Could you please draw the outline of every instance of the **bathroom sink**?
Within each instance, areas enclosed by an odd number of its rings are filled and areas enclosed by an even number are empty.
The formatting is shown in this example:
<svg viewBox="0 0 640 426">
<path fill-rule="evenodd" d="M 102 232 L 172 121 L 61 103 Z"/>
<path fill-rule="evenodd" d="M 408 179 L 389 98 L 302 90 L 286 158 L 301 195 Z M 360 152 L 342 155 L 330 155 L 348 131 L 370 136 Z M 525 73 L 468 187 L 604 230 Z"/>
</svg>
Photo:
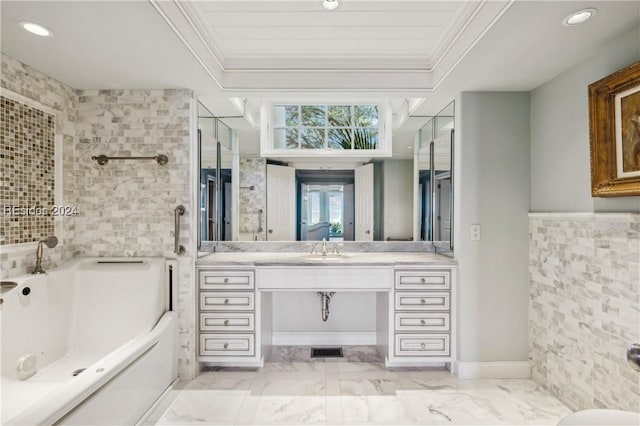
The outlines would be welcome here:
<svg viewBox="0 0 640 426">
<path fill-rule="evenodd" d="M 307 261 L 317 262 L 338 261 L 342 261 L 350 259 L 353 257 L 353 253 L 327 253 L 325 256 L 320 253 L 314 253 L 312 254 L 304 254 L 299 256 L 299 260 L 303 262 L 309 262 Z"/>
</svg>

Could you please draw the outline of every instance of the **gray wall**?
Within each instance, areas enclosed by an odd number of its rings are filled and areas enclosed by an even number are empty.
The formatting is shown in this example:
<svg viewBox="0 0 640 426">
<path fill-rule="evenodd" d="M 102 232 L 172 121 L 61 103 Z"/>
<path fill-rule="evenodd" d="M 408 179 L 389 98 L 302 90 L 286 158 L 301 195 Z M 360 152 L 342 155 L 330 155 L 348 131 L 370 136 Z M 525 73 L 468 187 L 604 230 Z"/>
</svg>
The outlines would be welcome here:
<svg viewBox="0 0 640 426">
<path fill-rule="evenodd" d="M 599 52 L 531 92 L 531 212 L 594 212 L 621 211 L 636 212 L 640 211 L 640 197 L 591 198 L 588 108 L 588 85 L 640 59 L 640 29 L 636 28 L 624 34 L 601 48 Z"/>
<path fill-rule="evenodd" d="M 529 160 L 529 93 L 489 93 L 463 92 L 456 101 L 456 153 L 455 206 L 462 206 L 455 209 L 455 255 L 459 265 L 458 290 L 458 359 L 462 361 L 526 361 L 528 357 L 528 262 Z M 481 241 L 470 241 L 470 228 L 472 224 L 481 224 Z"/>
</svg>

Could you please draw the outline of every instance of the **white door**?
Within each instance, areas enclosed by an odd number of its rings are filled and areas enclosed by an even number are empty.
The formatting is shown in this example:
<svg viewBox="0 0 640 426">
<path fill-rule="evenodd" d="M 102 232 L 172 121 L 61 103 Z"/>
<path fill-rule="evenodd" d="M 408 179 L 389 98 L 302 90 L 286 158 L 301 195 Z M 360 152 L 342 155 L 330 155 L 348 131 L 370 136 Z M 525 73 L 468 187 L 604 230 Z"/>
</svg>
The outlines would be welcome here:
<svg viewBox="0 0 640 426">
<path fill-rule="evenodd" d="M 354 176 L 355 204 L 355 241 L 373 241 L 374 209 L 374 167 L 372 163 L 356 168 Z"/>
<path fill-rule="evenodd" d="M 296 198 L 295 175 L 295 168 L 290 167 L 267 164 L 267 214 L 266 218 L 267 230 L 267 240 L 274 241 L 296 241 Z"/>
</svg>

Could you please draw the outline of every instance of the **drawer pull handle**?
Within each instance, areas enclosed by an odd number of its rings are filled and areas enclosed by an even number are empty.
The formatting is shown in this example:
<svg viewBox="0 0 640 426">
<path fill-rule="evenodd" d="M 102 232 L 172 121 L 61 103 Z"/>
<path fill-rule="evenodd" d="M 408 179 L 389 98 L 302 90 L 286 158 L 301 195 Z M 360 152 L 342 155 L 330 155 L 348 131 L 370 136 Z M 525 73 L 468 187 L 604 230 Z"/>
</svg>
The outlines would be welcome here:
<svg viewBox="0 0 640 426">
<path fill-rule="evenodd" d="M 421 283 L 426 283 L 426 280 L 423 276 L 421 279 Z"/>
<path fill-rule="evenodd" d="M 227 349 L 229 345 L 227 344 L 229 343 L 224 343 L 223 348 L 226 349 Z"/>
<path fill-rule="evenodd" d="M 424 319 L 421 319 L 420 321 L 421 325 L 426 325 L 426 323 Z"/>
<path fill-rule="evenodd" d="M 425 299 L 421 299 L 421 304 L 426 304 L 426 300 Z"/>
<path fill-rule="evenodd" d="M 228 319 L 224 321 L 224 325 L 226 326 L 229 325 L 229 320 Z"/>
<path fill-rule="evenodd" d="M 421 347 L 422 349 L 426 349 L 426 343 L 422 342 L 424 343 L 421 343 Z"/>
<path fill-rule="evenodd" d="M 229 304 L 229 299 L 225 299 L 224 302 L 225 305 Z"/>
<path fill-rule="evenodd" d="M 229 278 L 224 278 L 224 283 L 228 283 L 229 282 Z"/>
</svg>

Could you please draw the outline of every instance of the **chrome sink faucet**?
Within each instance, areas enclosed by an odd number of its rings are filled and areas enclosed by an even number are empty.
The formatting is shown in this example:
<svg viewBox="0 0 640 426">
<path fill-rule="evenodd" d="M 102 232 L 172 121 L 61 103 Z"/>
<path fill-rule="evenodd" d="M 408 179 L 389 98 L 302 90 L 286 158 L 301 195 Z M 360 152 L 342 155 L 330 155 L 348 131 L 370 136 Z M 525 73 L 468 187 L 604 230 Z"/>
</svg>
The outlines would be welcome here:
<svg viewBox="0 0 640 426">
<path fill-rule="evenodd" d="M 326 238 L 323 238 L 322 241 L 322 245 L 321 252 L 322 256 L 327 256 L 327 245 Z"/>
</svg>

